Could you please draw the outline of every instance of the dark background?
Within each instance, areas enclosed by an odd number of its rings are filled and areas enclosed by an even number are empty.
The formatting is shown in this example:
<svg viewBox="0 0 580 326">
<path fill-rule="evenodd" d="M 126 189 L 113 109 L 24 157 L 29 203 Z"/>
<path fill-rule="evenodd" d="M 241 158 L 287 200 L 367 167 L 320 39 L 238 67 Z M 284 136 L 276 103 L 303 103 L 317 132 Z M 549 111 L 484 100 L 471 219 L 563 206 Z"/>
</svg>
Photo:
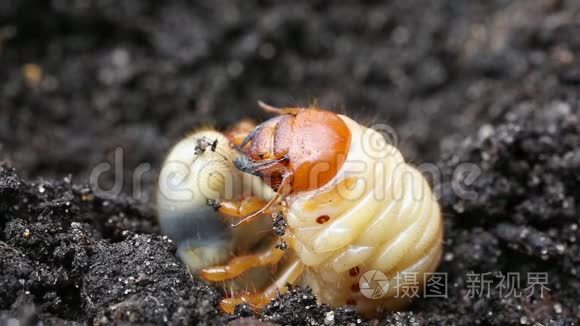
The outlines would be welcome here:
<svg viewBox="0 0 580 326">
<path fill-rule="evenodd" d="M 402 322 L 462 324 L 567 324 L 580 319 L 579 247 L 580 155 L 579 99 L 580 73 L 580 3 L 574 0 L 466 1 L 224 1 L 1 0 L 0 5 L 0 159 L 6 162 L 0 170 L 0 321 L 16 317 L 27 321 L 108 323 L 114 321 L 141 323 L 221 323 L 230 320 L 215 310 L 220 293 L 193 280 L 174 256 L 174 246 L 159 235 L 151 199 L 159 166 L 169 147 L 194 127 L 210 124 L 221 128 L 244 117 L 266 118 L 256 107 L 257 99 L 278 106 L 318 105 L 351 115 L 362 122 L 387 124 L 396 130 L 400 148 L 411 163 L 433 163 L 442 170 L 441 200 L 446 218 L 446 256 L 439 271 L 449 272 L 449 300 L 419 300 L 409 311 L 380 317 L 383 324 Z M 466 273 L 471 272 L 549 272 L 551 291 L 547 297 L 498 298 L 496 289 L 490 299 L 472 300 L 464 299 Z M 297 289 L 257 316 L 278 323 L 323 323 L 330 307 L 305 308 L 316 301 L 306 292 Z M 113 161 L 115 149 L 123 149 L 124 195 L 106 199 L 96 195 L 87 184 L 92 169 L 100 163 Z M 478 197 L 468 200 L 454 196 L 449 185 L 455 168 L 464 161 L 480 166 L 483 174 L 469 187 Z M 140 192 L 133 192 L 132 172 L 144 162 L 150 165 Z M 357 322 L 359 318 L 351 309 L 335 309 L 335 323 Z M 114 177 L 109 173 L 100 180 L 107 186 Z M 250 315 L 248 309 L 241 309 L 236 317 Z"/>
</svg>

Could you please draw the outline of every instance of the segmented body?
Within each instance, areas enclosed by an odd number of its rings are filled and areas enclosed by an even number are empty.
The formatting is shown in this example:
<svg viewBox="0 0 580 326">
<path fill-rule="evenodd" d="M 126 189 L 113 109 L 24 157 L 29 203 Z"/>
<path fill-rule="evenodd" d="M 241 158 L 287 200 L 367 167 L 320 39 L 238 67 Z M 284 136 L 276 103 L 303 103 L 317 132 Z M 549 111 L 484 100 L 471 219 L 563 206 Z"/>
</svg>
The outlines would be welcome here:
<svg viewBox="0 0 580 326">
<path fill-rule="evenodd" d="M 321 188 L 307 192 L 300 192 L 287 197 L 288 244 L 306 267 L 302 283 L 312 287 L 320 301 L 335 306 L 353 304 L 359 311 L 372 314 L 378 309 L 394 310 L 407 305 L 410 298 L 401 293 L 402 285 L 397 282 L 403 274 L 415 275 L 420 285 L 426 272 L 434 272 L 439 262 L 442 250 L 442 236 L 443 228 L 440 208 L 425 178 L 415 168 L 406 164 L 398 149 L 386 143 L 382 135 L 373 130 L 362 126 L 345 116 L 340 116 L 347 124 L 352 134 L 352 140 L 346 161 L 332 181 Z M 388 281 L 388 290 L 381 298 L 371 299 L 360 292 L 359 283 L 361 276 L 369 270 L 376 270 L 386 274 Z M 371 288 L 376 288 L 379 284 L 369 284 Z"/>
<path fill-rule="evenodd" d="M 357 310 L 370 316 L 384 310 L 395 310 L 405 307 L 412 297 L 401 292 L 403 274 L 413 275 L 413 287 L 420 286 L 429 274 L 437 268 L 442 252 L 443 223 L 439 205 L 427 182 L 420 172 L 405 162 L 400 152 L 395 147 L 388 144 L 381 134 L 357 123 L 346 116 L 338 115 L 345 123 L 350 133 L 350 141 L 346 157 L 335 175 L 321 187 L 311 190 L 295 191 L 284 197 L 272 208 L 283 212 L 287 225 L 285 232 L 281 237 L 288 246 L 275 275 L 265 269 L 238 279 L 226 291 L 244 289 L 244 282 L 252 282 L 245 287 L 261 293 L 261 297 L 242 296 L 234 299 L 224 299 L 228 312 L 238 303 L 247 301 L 259 306 L 266 304 L 278 291 L 284 292 L 286 282 L 310 286 L 321 302 L 334 306 L 353 305 Z M 233 229 L 227 224 L 233 220 L 220 215 L 207 205 L 207 200 L 231 200 L 246 196 L 255 196 L 267 201 L 274 197 L 272 190 L 257 177 L 238 171 L 232 161 L 241 154 L 229 145 L 226 137 L 215 131 L 203 131 L 191 135 L 174 147 L 165 164 L 160 179 L 158 207 L 162 229 L 178 242 L 180 255 L 193 271 L 224 262 L 235 255 L 269 245 L 273 235 L 271 222 L 266 215 Z M 192 151 L 203 137 L 218 140 L 215 148 L 196 153 Z M 385 281 L 368 283 L 367 271 L 378 271 L 386 275 Z M 161 186 L 173 174 L 185 173 L 178 186 Z M 187 201 L 177 197 L 185 189 L 189 189 L 196 199 Z M 270 286 L 266 283 L 273 275 L 276 279 Z"/>
</svg>

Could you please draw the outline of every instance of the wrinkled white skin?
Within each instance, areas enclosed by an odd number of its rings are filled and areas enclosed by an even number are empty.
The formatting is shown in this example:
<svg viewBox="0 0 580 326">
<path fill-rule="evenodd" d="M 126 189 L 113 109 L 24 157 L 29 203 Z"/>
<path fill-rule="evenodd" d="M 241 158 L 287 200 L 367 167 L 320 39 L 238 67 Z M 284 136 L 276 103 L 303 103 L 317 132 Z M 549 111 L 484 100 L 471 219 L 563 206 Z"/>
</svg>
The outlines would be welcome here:
<svg viewBox="0 0 580 326">
<path fill-rule="evenodd" d="M 234 254 L 247 251 L 271 234 L 272 222 L 270 216 L 263 216 L 234 229 L 230 227 L 234 220 L 220 214 L 207 204 L 207 200 L 235 200 L 246 196 L 255 195 L 266 201 L 273 197 L 274 192 L 261 181 L 258 177 L 243 173 L 234 167 L 233 162 L 241 153 L 231 147 L 227 138 L 221 133 L 214 130 L 201 130 L 189 135 L 174 146 L 168 155 L 162 167 L 158 183 L 157 202 L 158 217 L 163 232 L 176 242 L 179 256 L 187 265 L 192 273 L 196 273 L 202 268 L 227 262 Z M 204 137 L 210 140 L 218 139 L 215 152 L 208 146 L 204 152 L 196 154 L 197 140 Z M 256 285 L 256 276 L 252 278 L 252 286 Z M 229 287 L 236 289 L 236 284 L 231 283 Z"/>
<path fill-rule="evenodd" d="M 442 240 L 443 226 L 440 208 L 425 178 L 414 168 L 406 164 L 398 150 L 385 142 L 383 136 L 371 129 L 361 126 L 347 117 L 341 116 L 351 130 L 351 144 L 346 161 L 334 179 L 320 189 L 294 194 L 286 198 L 289 208 L 287 213 L 288 233 L 285 238 L 306 268 L 301 282 L 311 287 L 321 302 L 338 307 L 355 301 L 356 309 L 368 315 L 372 315 L 381 310 L 394 310 L 404 308 L 409 302 L 409 297 L 397 297 L 396 281 L 397 272 L 415 272 L 419 283 L 419 293 L 422 293 L 423 273 L 434 271 L 439 263 L 442 251 Z M 368 299 L 355 289 L 351 291 L 351 285 L 359 283 L 360 276 L 368 270 L 379 270 L 389 278 L 389 291 L 380 299 Z M 330 221 L 319 225 L 316 220 L 320 215 L 329 215 Z M 357 266 L 361 272 L 356 276 L 349 275 L 349 270 Z M 351 178 L 353 182 L 348 187 L 342 182 L 347 178 Z"/>
</svg>

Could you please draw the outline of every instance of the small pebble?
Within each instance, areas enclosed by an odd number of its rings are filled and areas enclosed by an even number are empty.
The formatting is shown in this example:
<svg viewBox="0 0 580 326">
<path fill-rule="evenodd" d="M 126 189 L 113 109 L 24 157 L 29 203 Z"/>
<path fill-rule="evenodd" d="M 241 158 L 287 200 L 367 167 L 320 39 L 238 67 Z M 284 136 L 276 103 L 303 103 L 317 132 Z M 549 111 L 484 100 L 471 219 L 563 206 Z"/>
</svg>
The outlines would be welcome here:
<svg viewBox="0 0 580 326">
<path fill-rule="evenodd" d="M 324 321 L 325 326 L 326 325 L 334 325 L 334 313 L 335 312 L 331 311 L 327 313 L 326 313 Z"/>
</svg>

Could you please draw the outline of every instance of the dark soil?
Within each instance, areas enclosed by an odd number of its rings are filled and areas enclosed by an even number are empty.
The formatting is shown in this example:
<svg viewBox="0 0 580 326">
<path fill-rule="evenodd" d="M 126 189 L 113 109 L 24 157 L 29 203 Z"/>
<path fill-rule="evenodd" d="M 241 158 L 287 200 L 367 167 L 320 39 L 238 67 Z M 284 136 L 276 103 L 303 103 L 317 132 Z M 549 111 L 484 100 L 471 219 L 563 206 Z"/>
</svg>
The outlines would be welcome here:
<svg viewBox="0 0 580 326">
<path fill-rule="evenodd" d="M 378 323 L 382 325 L 422 324 L 495 325 L 571 325 L 580 321 L 580 56 L 580 2 L 575 0 L 367 1 L 362 5 L 357 1 L 213 1 L 1 0 L 0 9 L 0 160 L 6 161 L 0 170 L 0 325 L 17 321 L 58 325 L 127 323 L 144 324 L 321 324 Z M 255 317 L 247 307 L 239 307 L 234 317 L 217 311 L 220 289 L 204 285 L 191 276 L 176 257 L 174 244 L 158 232 L 152 200 L 158 168 L 168 148 L 190 129 L 209 123 L 222 127 L 245 116 L 264 118 L 254 104 L 259 99 L 279 106 L 317 104 L 350 114 L 364 122 L 388 124 L 397 132 L 399 146 L 411 163 L 432 163 L 442 171 L 434 180 L 446 216 L 446 252 L 439 271 L 448 273 L 449 299 L 419 299 L 408 311 L 388 314 L 369 322 L 348 308 L 333 309 L 318 305 L 309 290 L 296 288 L 277 299 Z M 493 286 L 490 298 L 466 299 L 468 273 L 546 272 L 549 276 L 549 294 L 502 298 Z M 123 171 L 123 196 L 108 197 L 95 191 L 88 181 L 92 170 L 103 162 L 116 162 L 115 167 Z M 450 181 L 464 181 L 456 171 L 464 163 L 476 164 L 482 173 L 463 186 L 470 196 L 458 195 Z M 104 188 L 115 180 L 111 171 L 98 180 Z M 136 168 L 145 174 L 142 184 L 132 184 Z"/>
</svg>

